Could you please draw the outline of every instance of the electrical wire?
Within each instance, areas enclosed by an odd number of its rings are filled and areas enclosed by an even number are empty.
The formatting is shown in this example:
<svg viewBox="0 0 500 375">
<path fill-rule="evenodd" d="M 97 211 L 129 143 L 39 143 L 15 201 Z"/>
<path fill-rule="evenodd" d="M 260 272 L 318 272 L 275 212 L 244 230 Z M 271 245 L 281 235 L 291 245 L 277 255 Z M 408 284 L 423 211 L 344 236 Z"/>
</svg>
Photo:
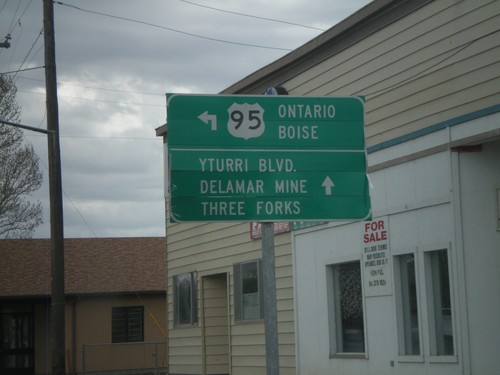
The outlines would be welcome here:
<svg viewBox="0 0 500 375">
<path fill-rule="evenodd" d="M 38 48 L 34 54 L 33 54 L 31 58 L 28 62 L 27 65 L 30 65 L 33 61 L 35 58 L 40 52 L 44 46 L 43 42 Z"/>
<path fill-rule="evenodd" d="M 63 190 L 62 191 L 63 193 L 66 198 L 71 204 L 84 223 L 90 231 L 91 232 L 93 236 L 97 238 L 97 234 L 96 233 L 85 218 L 74 202 L 68 194 Z"/>
<path fill-rule="evenodd" d="M 25 57 L 20 65 L 19 69 L 14 73 L 13 79 L 14 81 L 16 77 L 19 72 L 22 68 L 28 57 L 36 44 L 43 33 L 43 26 L 42 28 L 40 31 L 40 32 L 35 40 L 32 45 Z"/>
<path fill-rule="evenodd" d="M 95 102 L 100 102 L 109 103 L 120 104 L 129 105 L 142 106 L 161 107 L 165 107 L 165 105 L 156 104 L 142 103 L 124 102 L 111 100 L 86 98 L 63 95 L 58 94 L 58 98 L 63 98 L 79 100 Z M 45 92 L 41 92 L 22 90 L 18 90 L 18 92 L 34 94 L 39 95 L 45 95 Z"/>
<path fill-rule="evenodd" d="M 74 84 L 65 82 L 63 81 L 57 81 L 58 85 L 66 86 L 70 87 L 90 89 L 114 92 L 131 94 L 146 95 L 156 96 L 160 96 L 164 97 L 166 95 L 162 94 L 147 92 L 142 92 L 125 90 L 105 88 L 93 86 L 79 85 Z M 27 80 L 42 82 L 46 81 L 38 79 L 23 77 L 19 77 L 19 78 Z"/>
<path fill-rule="evenodd" d="M 15 26 L 19 25 L 20 28 L 21 26 L 21 20 L 24 15 L 31 4 L 33 0 L 29 0 L 28 4 L 26 6 L 22 12 L 16 23 L 14 25 L 14 21 L 16 17 L 17 12 L 22 1 L 18 1 L 18 8 L 17 6 L 16 11 L 14 14 L 12 22 L 8 32 L 6 36 L 6 41 L 8 41 L 8 39 L 11 39 L 11 34 L 12 34 L 15 27 Z M 7 2 L 7 0 L 6 0 L 0 11 L 4 8 Z M 18 39 L 21 38 L 19 34 Z M 17 45 L 17 44 L 18 43 L 14 44 Z"/>
<path fill-rule="evenodd" d="M 4 0 L 4 2 L 2 6 L 0 8 L 0 12 L 3 11 L 4 8 L 7 3 L 8 0 Z"/>
<path fill-rule="evenodd" d="M 75 6 L 58 1 L 54 3 L 76 9 L 81 11 L 100 15 L 139 23 L 157 27 L 164 28 L 163 26 L 151 24 L 146 22 L 134 20 L 126 18 L 83 9 Z M 230 13 L 248 17 L 265 19 L 265 20 L 290 24 L 302 27 L 312 27 L 307 26 L 274 19 L 255 16 L 236 12 L 226 11 L 216 8 L 208 7 L 192 2 L 184 0 L 180 0 L 192 5 L 204 7 L 218 11 Z M 108 91 L 147 95 L 162 95 L 162 94 L 138 92 L 122 90 L 76 85 L 60 82 L 58 83 L 73 87 L 77 87 Z M 20 72 L 39 68 L 33 68 L 21 69 L 36 44 L 43 30 L 43 27 L 42 30 L 35 41 L 21 64 L 19 69 L 15 71 L 4 72 L 0 74 L 10 74 L 14 73 L 14 80 L 19 72 Z M 75 99 L 99 101 L 117 103 L 121 103 L 117 101 L 109 101 L 94 99 L 79 98 L 75 97 L 69 97 Z M 22 13 L 20 18 L 22 17 L 33 0 L 30 0 Z M 30 61 L 33 60 L 43 46 L 43 44 L 32 57 Z M 124 104 L 136 104 L 138 103 L 122 103 Z M 138 104 L 139 105 L 149 105 L 147 104 Z M 172 29 L 166 28 L 168 30 Z M 40 93 L 32 92 L 38 94 Z M 44 81 L 38 80 L 42 82 Z"/>
<path fill-rule="evenodd" d="M 78 135 L 60 134 L 59 137 L 69 139 L 79 139 L 102 140 L 123 140 L 146 141 L 153 141 L 155 142 L 162 141 L 161 138 L 155 137 L 135 137 L 129 136 L 131 137 L 119 136 L 82 136 Z M 45 137 L 46 135 L 39 133 L 35 134 L 29 134 L 28 137 Z"/>
<path fill-rule="evenodd" d="M 46 67 L 44 66 L 36 66 L 38 67 L 27 68 L 15 70 L 14 71 L 0 72 L 0 75 L 4 75 L 11 74 L 15 73 L 16 74 L 19 72 L 30 71 L 32 70 L 43 69 Z"/>
<path fill-rule="evenodd" d="M 16 17 L 19 9 L 22 3 L 22 1 L 18 1 L 16 9 L 13 15 L 11 23 L 8 30 L 7 35 L 10 39 L 11 34 L 12 34 L 14 29 L 17 25 L 21 26 L 21 20 L 24 15 L 31 4 L 33 0 L 29 0 L 29 1 L 19 17 L 16 22 Z M 4 8 L 7 2 L 7 0 L 6 0 L 3 5 L 0 11 Z"/>
<path fill-rule="evenodd" d="M 93 229 L 83 215 L 69 195 L 62 188 L 62 192 L 64 196 L 71 204 L 84 223 L 93 235 L 93 236 L 97 238 L 97 235 Z M 39 161 L 44 167 L 48 173 L 49 169 L 47 165 L 43 160 L 43 159 L 39 157 Z M 26 141 L 29 142 L 26 138 L 26 137 L 23 132 L 23 136 Z"/>
<path fill-rule="evenodd" d="M 161 139 L 157 137 L 153 138 L 154 137 L 136 137 L 114 136 L 89 136 L 67 135 L 60 135 L 61 138 L 80 139 L 92 139 L 113 140 L 132 140 L 157 141 L 161 141 Z"/>
<path fill-rule="evenodd" d="M 94 11 L 81 8 L 74 5 L 64 3 L 60 1 L 54 1 L 54 3 L 60 5 L 64 6 L 80 11 L 101 16 L 120 20 L 135 23 L 149 26 L 173 32 L 189 36 L 221 43 L 243 46 L 248 47 L 265 49 L 278 50 L 290 52 L 292 49 L 278 47 L 268 46 L 246 43 L 231 41 L 217 38 L 209 37 L 180 30 L 144 21 L 142 21 L 125 17 L 113 15 L 101 12 Z"/>
<path fill-rule="evenodd" d="M 381 93 L 388 90 L 401 86 L 407 83 L 432 69 L 450 59 L 464 50 L 479 40 L 499 32 L 500 30 L 495 30 L 472 40 L 459 46 L 455 47 L 455 51 L 449 55 L 435 63 L 424 69 L 399 82 L 392 85 L 387 86 L 378 90 L 367 93 L 362 93 L 362 92 L 354 94 L 355 95 L 359 94 L 365 96 L 369 96 Z"/>
<path fill-rule="evenodd" d="M 16 24 L 21 25 L 21 20 L 24 15 L 31 4 L 32 2 L 32 0 L 29 0 L 28 4 L 26 6 L 20 16 Z M 13 31 L 12 29 L 11 33 Z"/>
<path fill-rule="evenodd" d="M 15 21 L 17 13 L 22 2 L 23 1 L 18 1 L 16 9 L 12 18 L 12 20 L 8 30 L 8 33 L 6 34 L 11 34 L 11 33 L 15 26 Z"/>
<path fill-rule="evenodd" d="M 238 12 L 226 10 L 218 8 L 208 6 L 193 2 L 186 0 L 179 0 L 179 1 L 192 5 L 220 12 L 227 13 L 240 16 L 252 18 L 268 21 L 286 24 L 299 27 L 317 30 L 320 31 L 326 31 L 323 29 L 311 26 L 290 22 L 271 18 L 257 16 Z"/>
</svg>

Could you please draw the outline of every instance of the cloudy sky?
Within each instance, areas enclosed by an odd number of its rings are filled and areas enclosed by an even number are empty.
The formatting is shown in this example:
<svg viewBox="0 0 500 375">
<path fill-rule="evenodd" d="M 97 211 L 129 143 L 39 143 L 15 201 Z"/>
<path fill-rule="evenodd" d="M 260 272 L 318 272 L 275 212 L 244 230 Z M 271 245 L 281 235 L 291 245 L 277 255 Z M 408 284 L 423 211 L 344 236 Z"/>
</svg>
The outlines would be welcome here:
<svg viewBox="0 0 500 375">
<path fill-rule="evenodd" d="M 166 122 L 165 93 L 192 93 L 215 94 L 315 37 L 367 4 L 370 0 L 189 0 L 63 0 L 54 4 L 60 129 L 63 176 L 65 237 L 165 236 L 162 142 L 155 134 L 155 129 Z M 46 128 L 45 89 L 43 65 L 42 0 L 0 0 L 0 43 L 10 33 L 10 49 L 0 48 L 0 73 L 13 72 L 18 90 L 18 103 L 21 107 L 21 124 Z M 35 233 L 34 238 L 49 238 L 49 210 L 46 136 L 25 130 L 26 140 L 33 143 L 39 156 L 45 177 L 43 187 L 35 196 L 44 205 L 44 223 Z"/>
</svg>

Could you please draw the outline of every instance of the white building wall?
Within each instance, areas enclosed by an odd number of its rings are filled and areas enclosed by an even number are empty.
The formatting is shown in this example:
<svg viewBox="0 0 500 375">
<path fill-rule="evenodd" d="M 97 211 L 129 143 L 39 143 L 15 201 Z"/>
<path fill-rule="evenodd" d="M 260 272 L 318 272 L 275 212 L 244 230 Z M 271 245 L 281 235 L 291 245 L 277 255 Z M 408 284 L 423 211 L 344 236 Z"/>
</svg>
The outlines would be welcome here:
<svg viewBox="0 0 500 375">
<path fill-rule="evenodd" d="M 471 366 L 471 374 L 499 374 L 500 362 L 498 355 L 500 348 L 500 284 L 500 229 L 497 224 L 500 216 L 497 190 L 500 186 L 500 140 L 494 142 L 483 144 L 482 151 L 462 153 L 456 156 L 459 166 L 461 214 L 459 218 L 462 223 L 462 231 L 461 238 L 465 254 L 463 268 L 459 271 L 459 278 L 465 286 L 465 292 L 463 296 L 466 306 L 466 315 L 469 325 L 468 330 L 463 335 L 469 334 Z"/>
<path fill-rule="evenodd" d="M 393 257 L 401 254 L 415 253 L 416 265 L 421 351 L 419 356 L 398 356 L 398 333 L 395 282 L 390 295 L 368 297 L 363 290 L 366 353 L 360 358 L 330 355 L 332 318 L 328 308 L 327 267 L 333 264 L 362 259 L 363 249 L 362 241 L 363 223 L 331 223 L 294 232 L 294 264 L 296 297 L 297 374 L 304 374 L 455 374 L 497 374 L 500 325 L 497 318 L 500 314 L 499 286 L 500 282 L 500 232 L 497 227 L 498 213 L 497 189 L 500 185 L 500 142 L 495 138 L 489 138 L 482 146 L 457 150 L 446 149 L 438 152 L 432 150 L 446 140 L 455 142 L 474 135 L 498 132 L 500 115 L 493 114 L 417 138 L 369 155 L 369 164 L 375 171 L 370 173 L 373 219 L 385 218 L 389 231 L 391 281 L 395 279 Z M 424 265 L 427 251 L 447 249 L 450 272 L 454 345 L 454 356 L 431 356 L 432 319 L 426 287 L 428 275 Z M 376 165 L 388 165 L 382 169 Z"/>
</svg>

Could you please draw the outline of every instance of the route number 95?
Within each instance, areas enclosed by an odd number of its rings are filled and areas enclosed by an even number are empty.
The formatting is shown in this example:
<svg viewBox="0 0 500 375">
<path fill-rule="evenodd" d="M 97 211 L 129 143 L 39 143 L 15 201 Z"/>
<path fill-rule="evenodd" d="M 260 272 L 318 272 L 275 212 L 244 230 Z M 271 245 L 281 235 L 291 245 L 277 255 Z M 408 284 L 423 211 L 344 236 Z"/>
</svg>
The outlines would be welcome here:
<svg viewBox="0 0 500 375">
<path fill-rule="evenodd" d="M 229 116 L 227 125 L 229 133 L 233 136 L 239 138 L 243 138 L 247 140 L 251 138 L 255 138 L 261 136 L 264 132 L 265 128 L 265 124 L 263 116 L 264 114 L 264 109 L 257 103 L 253 104 L 243 103 L 244 104 L 233 103 L 228 109 Z"/>
</svg>

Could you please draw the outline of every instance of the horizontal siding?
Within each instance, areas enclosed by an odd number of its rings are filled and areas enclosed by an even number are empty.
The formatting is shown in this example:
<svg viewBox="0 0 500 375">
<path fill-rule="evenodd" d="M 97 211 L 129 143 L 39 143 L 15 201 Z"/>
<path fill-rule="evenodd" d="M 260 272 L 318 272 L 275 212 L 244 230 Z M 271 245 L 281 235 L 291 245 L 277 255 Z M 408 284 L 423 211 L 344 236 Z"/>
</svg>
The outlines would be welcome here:
<svg viewBox="0 0 500 375">
<path fill-rule="evenodd" d="M 456 17 L 452 11 L 447 12 L 451 2 L 438 1 L 420 11 L 414 13 L 378 32 L 311 69 L 287 83 L 291 90 L 300 90 L 304 95 L 313 92 L 328 95 L 333 93 L 332 89 L 348 95 L 368 93 L 388 86 L 395 83 L 399 83 L 407 77 L 399 77 L 394 74 L 403 72 L 409 75 L 416 73 L 407 69 L 419 69 L 426 68 L 422 64 L 431 64 L 439 59 L 440 55 L 446 53 L 465 41 L 458 35 L 453 35 L 457 30 L 445 30 Z M 467 12 L 480 6 L 481 2 L 472 3 L 469 1 L 463 12 Z M 466 27 L 461 19 L 458 25 L 452 24 L 454 28 L 461 27 Z M 428 16 L 429 11 L 435 12 L 433 16 Z M 439 7 L 439 9 L 429 9 L 432 7 Z M 451 36 L 457 39 L 452 41 Z"/>
<path fill-rule="evenodd" d="M 400 116 L 405 113 L 402 109 L 410 107 L 412 104 L 416 107 L 431 104 L 433 100 L 445 99 L 451 94 L 465 92 L 470 88 L 479 85 L 485 85 L 484 90 L 478 98 L 481 99 L 496 93 L 491 84 L 489 83 L 499 69 L 499 62 L 497 61 L 486 65 L 485 62 L 491 61 L 492 57 L 486 55 L 494 52 L 488 51 L 483 54 L 471 57 L 465 61 L 459 62 L 452 68 L 462 73 L 460 81 L 449 79 L 444 80 L 445 72 L 438 71 L 421 78 L 413 86 L 413 96 L 409 96 L 409 87 L 400 87 L 394 89 L 394 99 L 391 103 L 387 103 L 385 98 L 381 97 L 374 98 L 366 107 L 370 112 L 370 119 L 373 124 L 386 121 L 388 112 L 393 116 Z M 372 136 L 376 135 L 371 128 L 367 128 L 367 135 Z M 475 66 L 474 70 L 466 71 L 466 67 Z M 435 108 L 429 108 L 428 113 L 436 112 Z M 376 108 L 383 107 L 385 111 Z M 483 43 L 488 43 L 488 40 L 484 40 Z M 489 89 L 485 86 L 490 85 Z M 440 109 L 446 109 L 446 107 Z"/>
<path fill-rule="evenodd" d="M 264 345 L 265 342 L 264 337 L 264 331 L 263 324 L 259 324 L 262 328 L 258 334 L 257 333 L 253 334 L 249 332 L 242 333 L 241 327 L 236 326 L 232 327 L 233 333 L 232 343 L 233 347 L 242 346 L 242 347 L 256 345 Z M 245 324 L 250 329 L 255 325 Z M 243 323 L 239 326 L 244 325 Z"/>
<path fill-rule="evenodd" d="M 498 66 L 500 51 L 500 40 L 498 32 L 500 21 L 500 1 L 468 0 L 458 3 L 450 0 L 433 2 L 370 36 L 283 84 L 292 95 L 334 96 L 339 95 L 361 95 L 366 97 L 366 134 L 368 147 L 452 118 L 492 106 L 500 102 L 499 88 L 500 70 Z"/>
<path fill-rule="evenodd" d="M 234 321 L 233 267 L 234 263 L 261 259 L 261 239 L 251 240 L 250 235 L 250 225 L 246 223 L 182 223 L 170 225 L 167 229 L 168 237 L 167 265 L 168 269 L 168 290 L 172 291 L 173 276 L 182 273 L 196 271 L 200 282 L 202 276 L 223 272 L 229 274 L 230 330 L 230 355 L 231 373 L 235 375 L 244 374 L 249 368 L 252 375 L 265 374 L 265 338 L 263 321 L 238 323 Z M 280 363 L 285 375 L 290 368 L 290 373 L 295 373 L 295 360 L 293 306 L 293 274 L 291 250 L 291 233 L 275 234 L 275 250 L 278 326 L 280 349 Z M 203 368 L 202 319 L 199 327 L 173 327 L 173 295 L 169 291 L 168 298 L 169 323 L 170 334 L 169 338 L 170 354 L 170 368 L 173 373 L 201 373 Z M 213 340 L 206 343 L 206 366 L 212 370 L 216 369 L 216 364 L 225 356 L 224 338 L 215 336 L 223 324 L 227 324 L 227 318 L 222 318 L 224 311 L 217 307 L 217 299 L 221 298 L 220 291 L 208 288 L 204 292 L 204 319 L 206 339 Z M 198 292 L 198 305 L 201 311 L 201 293 Z M 192 357 L 191 362 L 185 360 Z M 219 344 L 214 340 L 219 339 Z"/>
<path fill-rule="evenodd" d="M 254 368 L 250 367 L 233 367 L 233 374 L 244 375 L 256 375 L 255 370 Z M 295 368 L 296 367 L 290 368 L 282 367 L 280 362 L 280 375 L 296 375 Z M 265 374 L 265 371 L 264 373 L 261 374 Z"/>
<path fill-rule="evenodd" d="M 210 276 L 203 278 L 202 284 L 203 294 L 203 304 L 202 309 L 203 313 L 202 322 L 203 322 L 205 363 L 204 362 L 205 373 L 210 374 L 218 373 L 221 374 L 229 373 L 229 342 L 228 319 L 227 282 L 227 274 L 220 274 L 215 276 Z"/>
</svg>

